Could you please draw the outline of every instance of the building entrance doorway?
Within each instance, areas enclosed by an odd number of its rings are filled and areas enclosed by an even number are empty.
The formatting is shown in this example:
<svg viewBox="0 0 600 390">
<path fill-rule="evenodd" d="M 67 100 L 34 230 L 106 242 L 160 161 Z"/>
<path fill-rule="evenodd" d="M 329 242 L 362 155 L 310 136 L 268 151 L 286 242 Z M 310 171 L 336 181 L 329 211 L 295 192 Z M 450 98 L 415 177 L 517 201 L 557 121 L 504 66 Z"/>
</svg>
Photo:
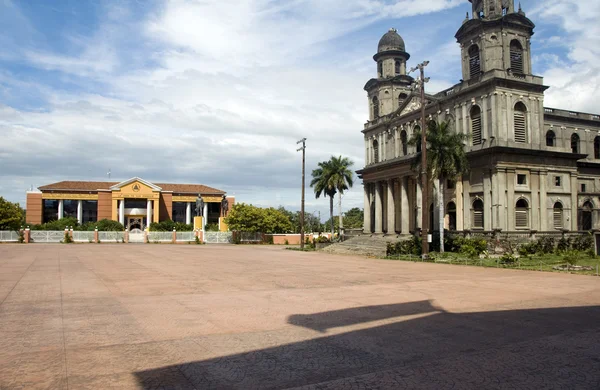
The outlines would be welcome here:
<svg viewBox="0 0 600 390">
<path fill-rule="evenodd" d="M 145 218 L 144 217 L 134 216 L 129 216 L 128 215 L 127 220 L 126 230 L 131 231 L 135 229 L 142 231 L 146 228 L 145 222 Z"/>
</svg>

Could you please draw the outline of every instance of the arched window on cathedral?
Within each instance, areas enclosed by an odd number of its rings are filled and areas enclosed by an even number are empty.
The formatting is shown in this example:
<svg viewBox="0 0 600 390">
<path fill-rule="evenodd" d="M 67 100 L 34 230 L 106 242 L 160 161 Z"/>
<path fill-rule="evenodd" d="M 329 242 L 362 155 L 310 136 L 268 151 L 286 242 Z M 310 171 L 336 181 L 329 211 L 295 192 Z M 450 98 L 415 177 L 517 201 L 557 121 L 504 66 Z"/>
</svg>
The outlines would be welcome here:
<svg viewBox="0 0 600 390">
<path fill-rule="evenodd" d="M 377 96 L 375 96 L 372 98 L 373 114 L 373 119 L 377 119 L 379 116 L 379 102 Z"/>
<path fill-rule="evenodd" d="M 419 153 L 420 153 L 422 149 L 421 147 L 421 143 L 420 141 L 421 137 L 419 137 L 419 142 L 417 142 L 416 147 L 416 152 Z M 414 127 L 413 133 L 417 133 L 420 134 L 421 130 L 420 126 L 418 125 Z"/>
<path fill-rule="evenodd" d="M 600 136 L 596 136 L 594 140 L 594 159 L 600 159 Z"/>
<path fill-rule="evenodd" d="M 578 154 L 579 153 L 580 153 L 579 143 L 580 139 L 578 135 L 575 132 L 571 137 L 571 145 L 572 153 Z"/>
<path fill-rule="evenodd" d="M 584 203 L 582 208 L 579 209 L 578 227 L 580 231 L 587 231 L 592 229 L 592 217 L 594 205 L 588 200 Z"/>
<path fill-rule="evenodd" d="M 453 202 L 449 202 L 447 206 L 448 224 L 448 230 L 453 231 L 457 230 L 457 219 L 456 204 Z"/>
<path fill-rule="evenodd" d="M 383 63 L 382 61 L 378 61 L 377 64 L 378 68 L 378 77 L 381 78 L 383 77 Z"/>
<path fill-rule="evenodd" d="M 407 141 L 407 134 L 403 129 L 400 135 L 403 156 L 406 156 L 408 153 L 407 146 L 408 148 Z"/>
<path fill-rule="evenodd" d="M 482 142 L 482 126 L 481 109 L 477 106 L 473 106 L 470 111 L 471 123 L 471 131 L 472 141 L 473 145 L 480 145 Z"/>
<path fill-rule="evenodd" d="M 516 202 L 515 215 L 515 228 L 525 228 L 529 227 L 529 207 L 528 203 L 526 199 L 520 199 Z"/>
<path fill-rule="evenodd" d="M 470 78 L 475 78 L 480 76 L 481 72 L 481 67 L 480 54 L 479 47 L 475 44 L 470 47 L 468 51 L 469 59 L 469 70 Z"/>
<path fill-rule="evenodd" d="M 407 94 L 403 92 L 404 93 L 400 93 L 398 99 L 398 106 L 401 106 L 408 97 L 408 95 Z"/>
<path fill-rule="evenodd" d="M 555 133 L 551 130 L 549 130 L 546 134 L 546 146 L 553 147 L 557 146 L 556 145 L 556 137 Z"/>
<path fill-rule="evenodd" d="M 512 40 L 510 44 L 510 65 L 512 73 L 520 74 L 524 74 L 523 52 L 523 48 L 521 44 L 518 40 Z"/>
<path fill-rule="evenodd" d="M 378 163 L 379 161 L 379 151 L 378 142 L 377 140 L 373 140 L 372 147 L 373 145 L 373 153 L 374 163 Z"/>
<path fill-rule="evenodd" d="M 398 60 L 396 60 L 395 63 L 395 75 L 400 75 L 401 73 L 401 62 Z"/>
<path fill-rule="evenodd" d="M 477 199 L 473 202 L 472 211 L 472 227 L 475 229 L 483 229 L 484 227 L 484 205 L 482 200 L 481 199 Z"/>
<path fill-rule="evenodd" d="M 527 109 L 522 102 L 518 102 L 514 108 L 514 138 L 515 142 L 522 143 L 528 143 L 527 130 Z"/>
<path fill-rule="evenodd" d="M 563 229 L 563 206 L 560 202 L 556 202 L 554 205 L 553 210 L 553 225 L 555 229 Z"/>
</svg>

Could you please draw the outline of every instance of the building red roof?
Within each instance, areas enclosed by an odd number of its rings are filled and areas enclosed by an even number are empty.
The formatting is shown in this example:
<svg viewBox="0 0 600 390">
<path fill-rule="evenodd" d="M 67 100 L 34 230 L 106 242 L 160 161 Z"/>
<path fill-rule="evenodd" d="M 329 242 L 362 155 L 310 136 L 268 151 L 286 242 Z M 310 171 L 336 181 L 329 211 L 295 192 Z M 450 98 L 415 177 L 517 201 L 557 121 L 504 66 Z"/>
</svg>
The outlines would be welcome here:
<svg viewBox="0 0 600 390">
<path fill-rule="evenodd" d="M 87 191 L 108 190 L 113 186 L 122 182 L 108 182 L 86 181 L 61 181 L 59 182 L 37 187 L 41 191 Z M 183 184 L 161 183 L 151 183 L 162 188 L 163 191 L 170 191 L 174 193 L 199 194 L 210 194 L 221 195 L 225 194 L 225 191 L 199 184 Z"/>
</svg>

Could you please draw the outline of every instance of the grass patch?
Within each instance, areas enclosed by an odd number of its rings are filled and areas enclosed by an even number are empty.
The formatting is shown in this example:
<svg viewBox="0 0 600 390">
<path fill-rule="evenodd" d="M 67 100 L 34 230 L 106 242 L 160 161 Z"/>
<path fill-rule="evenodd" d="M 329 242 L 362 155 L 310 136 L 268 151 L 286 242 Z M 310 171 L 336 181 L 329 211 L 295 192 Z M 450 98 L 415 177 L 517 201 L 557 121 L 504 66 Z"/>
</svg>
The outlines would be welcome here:
<svg viewBox="0 0 600 390">
<path fill-rule="evenodd" d="M 427 260 L 422 260 L 420 256 L 410 255 L 400 255 L 383 257 L 384 259 L 393 260 L 436 263 L 485 267 L 514 269 L 549 272 L 565 272 L 588 275 L 597 275 L 597 271 L 600 264 L 600 258 L 596 257 L 590 257 L 582 252 L 576 263 L 579 266 L 587 266 L 593 269 L 590 271 L 556 270 L 554 267 L 568 264 L 568 261 L 564 255 L 554 254 L 523 256 L 513 259 L 494 256 L 486 257 L 468 257 L 462 254 L 447 252 L 443 254 L 432 252 L 430 254 L 431 258 Z"/>
<path fill-rule="evenodd" d="M 299 251 L 308 252 L 317 251 L 315 250 L 317 249 L 306 246 L 303 248 L 299 247 L 285 247 L 285 250 Z"/>
</svg>

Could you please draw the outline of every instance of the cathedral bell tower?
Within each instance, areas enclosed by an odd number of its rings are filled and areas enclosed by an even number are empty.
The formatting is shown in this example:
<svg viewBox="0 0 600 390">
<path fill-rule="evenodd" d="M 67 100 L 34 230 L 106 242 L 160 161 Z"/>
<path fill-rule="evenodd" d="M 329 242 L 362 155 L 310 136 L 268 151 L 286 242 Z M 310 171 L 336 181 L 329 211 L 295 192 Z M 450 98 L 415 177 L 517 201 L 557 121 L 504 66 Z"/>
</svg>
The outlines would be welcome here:
<svg viewBox="0 0 600 390">
<path fill-rule="evenodd" d="M 387 115 L 397 110 L 408 96 L 413 78 L 406 74 L 406 63 L 410 57 L 410 54 L 406 52 L 404 41 L 395 28 L 391 28 L 379 41 L 377 53 L 372 57 L 377 64 L 377 77 L 368 81 L 364 88 L 368 93 L 370 112 L 370 121 L 376 121 L 379 117 Z"/>
<path fill-rule="evenodd" d="M 469 0 L 472 4 L 472 11 L 471 18 L 467 17 L 455 36 L 461 47 L 462 67 L 463 80 L 478 80 L 482 74 L 497 70 L 513 75 L 532 75 L 530 42 L 535 25 L 525 15 L 520 6 L 517 12 L 514 7 L 514 0 Z"/>
</svg>

